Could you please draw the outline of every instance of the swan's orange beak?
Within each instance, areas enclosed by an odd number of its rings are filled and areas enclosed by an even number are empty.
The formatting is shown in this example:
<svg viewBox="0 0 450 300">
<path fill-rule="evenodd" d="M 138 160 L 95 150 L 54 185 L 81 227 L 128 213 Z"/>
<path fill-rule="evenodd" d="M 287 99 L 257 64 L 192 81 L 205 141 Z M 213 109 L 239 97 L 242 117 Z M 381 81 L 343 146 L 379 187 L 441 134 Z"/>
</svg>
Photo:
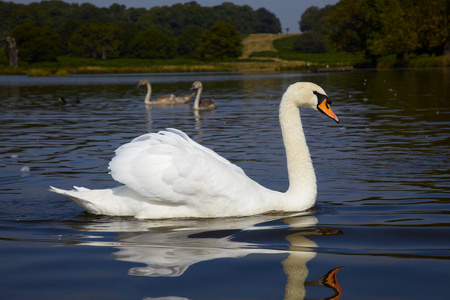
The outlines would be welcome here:
<svg viewBox="0 0 450 300">
<path fill-rule="evenodd" d="M 329 104 L 327 100 L 328 99 L 325 99 L 317 106 L 319 110 L 320 111 L 329 117 L 333 119 L 338 123 L 339 123 L 339 119 L 338 118 L 331 109 Z"/>
</svg>

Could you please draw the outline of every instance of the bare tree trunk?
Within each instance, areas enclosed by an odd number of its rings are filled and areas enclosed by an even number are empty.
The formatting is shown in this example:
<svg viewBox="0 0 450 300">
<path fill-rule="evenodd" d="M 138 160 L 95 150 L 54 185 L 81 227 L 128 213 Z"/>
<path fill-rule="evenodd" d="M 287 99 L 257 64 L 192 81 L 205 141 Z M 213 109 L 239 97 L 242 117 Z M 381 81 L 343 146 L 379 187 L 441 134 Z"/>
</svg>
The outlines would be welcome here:
<svg viewBox="0 0 450 300">
<path fill-rule="evenodd" d="M 407 63 L 407 54 L 405 53 L 397 53 L 396 55 L 396 59 L 394 67 L 400 68 L 402 67 L 406 67 Z"/>
<path fill-rule="evenodd" d="M 6 39 L 8 45 L 8 49 L 10 64 L 11 67 L 17 67 L 18 65 L 18 54 L 19 50 L 17 49 L 17 45 L 15 39 L 8 36 Z"/>
<path fill-rule="evenodd" d="M 106 48 L 104 45 L 102 48 L 102 59 L 105 60 L 106 58 Z"/>
<path fill-rule="evenodd" d="M 445 56 L 450 56 L 450 43 L 448 40 L 445 44 L 443 54 Z"/>
</svg>

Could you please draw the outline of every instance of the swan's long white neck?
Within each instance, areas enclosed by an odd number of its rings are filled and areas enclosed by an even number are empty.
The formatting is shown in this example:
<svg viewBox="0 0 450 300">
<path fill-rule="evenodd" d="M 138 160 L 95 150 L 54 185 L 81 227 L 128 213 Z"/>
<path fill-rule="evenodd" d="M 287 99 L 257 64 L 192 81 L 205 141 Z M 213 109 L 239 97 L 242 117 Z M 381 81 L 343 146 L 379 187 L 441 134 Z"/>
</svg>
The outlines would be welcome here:
<svg viewBox="0 0 450 300">
<path fill-rule="evenodd" d="M 280 104 L 279 116 L 281 129 L 286 153 L 288 173 L 289 177 L 289 190 L 285 193 L 294 196 L 298 195 L 313 195 L 315 199 L 317 191 L 316 178 L 312 162 L 301 122 L 299 109 L 292 99 L 285 94 Z"/>
<path fill-rule="evenodd" d="M 202 92 L 202 86 L 200 86 L 197 91 L 197 93 L 193 107 L 194 109 L 198 109 L 199 108 L 199 104 Z"/>
<path fill-rule="evenodd" d="M 147 93 L 145 99 L 145 104 L 151 104 L 150 100 L 151 92 L 151 86 L 150 82 L 147 81 L 146 83 L 147 87 Z"/>
</svg>

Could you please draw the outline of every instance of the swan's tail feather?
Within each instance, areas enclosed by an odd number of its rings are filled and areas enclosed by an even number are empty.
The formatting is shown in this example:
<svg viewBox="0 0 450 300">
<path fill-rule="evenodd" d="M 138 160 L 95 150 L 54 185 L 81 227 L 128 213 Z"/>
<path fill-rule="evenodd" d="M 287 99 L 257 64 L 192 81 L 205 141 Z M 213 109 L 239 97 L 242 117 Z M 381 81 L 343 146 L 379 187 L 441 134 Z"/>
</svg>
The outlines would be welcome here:
<svg viewBox="0 0 450 300">
<path fill-rule="evenodd" d="M 94 214 L 98 214 L 94 208 L 93 210 L 94 203 L 86 197 L 82 197 L 84 192 L 85 193 L 91 191 L 91 190 L 86 188 L 74 186 L 74 190 L 67 190 L 61 189 L 51 186 L 50 187 L 49 191 L 55 192 L 59 194 L 61 194 L 68 197 L 78 204 L 81 207 L 85 210 L 89 212 Z"/>
<path fill-rule="evenodd" d="M 82 187 L 80 187 L 74 186 L 74 190 L 66 190 L 50 186 L 49 192 L 50 191 L 55 192 L 64 195 L 69 196 L 73 196 L 75 197 L 77 193 L 90 191 L 92 190 Z M 88 200 L 87 200 L 85 201 L 90 201 Z"/>
<path fill-rule="evenodd" d="M 141 201 L 137 200 L 133 201 L 134 194 L 130 196 L 130 190 L 124 186 L 117 187 L 113 189 L 100 189 L 92 190 L 87 188 L 74 186 L 74 190 L 67 190 L 56 188 L 51 185 L 49 191 L 55 192 L 70 198 L 82 208 L 89 213 L 99 215 L 134 216 L 135 212 L 140 210 Z M 123 197 L 130 201 L 124 201 Z"/>
<path fill-rule="evenodd" d="M 108 214 L 102 209 L 105 196 L 104 190 L 93 190 L 81 187 L 74 186 L 74 190 L 66 190 L 57 188 L 50 186 L 50 191 L 58 193 L 68 197 L 76 203 L 83 209 L 89 213 L 99 215 Z"/>
</svg>

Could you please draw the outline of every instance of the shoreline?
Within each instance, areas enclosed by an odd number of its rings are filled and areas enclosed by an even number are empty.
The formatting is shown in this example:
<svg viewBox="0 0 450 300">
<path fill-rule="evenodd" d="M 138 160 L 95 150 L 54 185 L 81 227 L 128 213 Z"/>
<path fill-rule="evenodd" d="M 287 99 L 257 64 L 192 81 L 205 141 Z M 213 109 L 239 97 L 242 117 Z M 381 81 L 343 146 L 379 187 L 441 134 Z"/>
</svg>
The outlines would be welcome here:
<svg viewBox="0 0 450 300">
<path fill-rule="evenodd" d="M 261 71 L 266 72 L 275 71 L 298 70 L 309 70 L 305 62 L 297 61 L 287 61 L 285 62 L 249 62 L 237 63 L 231 62 L 201 65 L 164 65 L 136 67 L 111 67 L 91 66 L 69 67 L 20 67 L 16 68 L 8 67 L 0 68 L 0 75 L 25 75 L 38 77 L 55 76 L 67 76 L 73 74 L 113 74 L 136 73 L 159 73 L 202 72 L 228 72 L 232 71 L 247 72 L 256 72 Z"/>
<path fill-rule="evenodd" d="M 301 61 L 276 59 L 276 60 L 268 59 L 264 61 L 220 62 L 214 62 L 207 64 L 164 64 L 141 66 L 131 66 L 127 67 L 119 66 L 107 66 L 81 65 L 77 67 L 67 66 L 32 66 L 14 68 L 12 67 L 0 67 L 0 75 L 27 75 L 31 77 L 42 77 L 80 75 L 95 74 L 128 74 L 151 73 L 184 73 L 207 72 L 269 72 L 286 71 L 325 72 L 349 72 L 354 70 L 373 69 L 396 69 L 391 66 L 380 65 L 376 68 L 359 68 L 343 63 L 316 63 Z M 447 64 L 425 66 L 418 64 L 413 64 L 405 68 L 415 69 L 448 68 Z"/>
</svg>

